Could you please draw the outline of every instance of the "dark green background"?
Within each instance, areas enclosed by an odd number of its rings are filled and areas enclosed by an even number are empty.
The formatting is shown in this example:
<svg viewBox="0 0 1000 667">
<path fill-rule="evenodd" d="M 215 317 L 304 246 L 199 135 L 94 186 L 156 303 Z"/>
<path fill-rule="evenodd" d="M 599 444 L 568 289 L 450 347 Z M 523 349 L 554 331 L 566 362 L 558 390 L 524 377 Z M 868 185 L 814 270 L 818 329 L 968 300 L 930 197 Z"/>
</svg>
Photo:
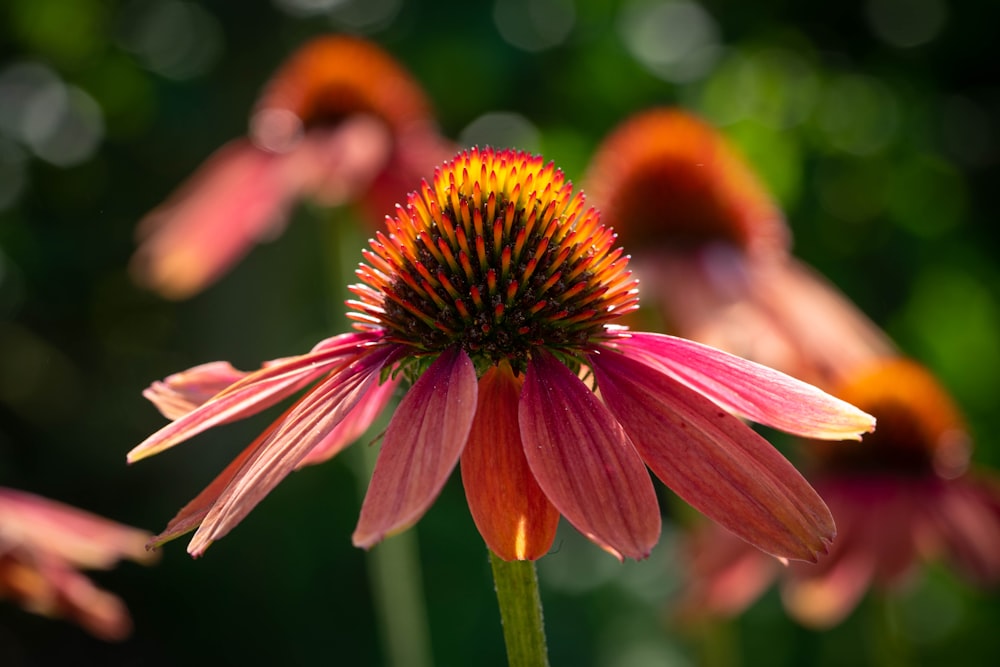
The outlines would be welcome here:
<svg viewBox="0 0 1000 667">
<path fill-rule="evenodd" d="M 492 18 L 492 3 L 405 1 L 397 17 L 370 36 L 402 61 L 432 97 L 445 135 L 457 138 L 473 119 L 496 109 L 519 113 L 537 127 L 539 140 L 524 147 L 543 152 L 578 182 L 600 137 L 631 112 L 660 104 L 684 104 L 720 121 L 780 197 L 796 237 L 796 253 L 828 275 L 911 354 L 932 367 L 969 415 L 980 465 L 999 467 L 1000 322 L 996 197 L 1000 160 L 1000 88 L 994 71 L 1000 3 L 951 2 L 941 33 L 925 45 L 895 48 L 874 35 L 864 2 L 703 2 L 718 29 L 719 60 L 704 78 L 679 85 L 655 77 L 631 56 L 618 29 L 623 3 L 578 2 L 572 34 L 560 45 L 532 54 L 503 41 Z M 226 358 L 242 368 L 301 351 L 332 332 L 338 307 L 323 251 L 332 214 L 303 205 L 281 240 L 259 247 L 219 284 L 188 302 L 168 303 L 133 286 L 125 270 L 135 224 L 221 143 L 244 132 L 250 104 L 271 71 L 306 38 L 337 28 L 327 16 L 295 17 L 263 1 L 199 3 L 217 38 L 218 55 L 202 73 L 172 78 L 133 50 L 137 16 L 149 15 L 155 3 L 90 0 L 5 0 L 0 6 L 0 70 L 23 61 L 42 63 L 95 100 L 103 113 L 104 139 L 89 160 L 62 168 L 38 158 L 14 136 L 0 134 L 0 150 L 26 184 L 0 213 L 0 484 L 40 493 L 156 531 L 267 422 L 230 425 L 128 469 L 124 453 L 163 422 L 139 394 L 150 381 L 203 361 Z M 74 627 L 0 604 L 0 665 L 382 664 L 361 552 L 350 545 L 360 491 L 348 465 L 336 461 L 296 473 L 204 558 L 193 562 L 180 543 L 170 544 L 152 569 L 128 564 L 95 578 L 127 600 L 137 627 L 132 640 L 104 645 Z M 992 665 L 1000 654 L 1000 610 L 995 595 L 971 589 L 934 567 L 912 589 L 888 601 L 869 598 L 845 624 L 828 633 L 807 632 L 786 619 L 773 592 L 712 640 L 709 652 L 743 665 Z M 553 665 L 628 667 L 699 664 L 707 647 L 668 626 L 666 610 L 684 574 L 675 563 L 670 529 L 648 562 L 621 565 L 567 529 L 539 566 Z M 505 665 L 487 558 L 455 478 L 418 527 L 434 652 L 439 665 Z M 787 99 L 789 61 L 813 88 L 806 105 Z M 746 67 L 758 72 L 757 87 L 746 88 Z M 183 36 L 152 26 L 169 43 Z M 888 117 L 887 132 L 870 132 Z"/>
</svg>

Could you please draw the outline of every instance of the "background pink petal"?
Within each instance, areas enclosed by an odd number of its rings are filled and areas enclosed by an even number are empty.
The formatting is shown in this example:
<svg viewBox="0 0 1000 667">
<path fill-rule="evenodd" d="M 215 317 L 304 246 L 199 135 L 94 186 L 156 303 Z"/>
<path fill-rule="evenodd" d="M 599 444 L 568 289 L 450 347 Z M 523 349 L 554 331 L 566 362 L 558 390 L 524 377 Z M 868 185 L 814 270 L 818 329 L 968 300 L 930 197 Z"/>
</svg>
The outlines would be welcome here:
<svg viewBox="0 0 1000 667">
<path fill-rule="evenodd" d="M 834 523 L 823 501 L 788 461 L 757 433 L 698 393 L 653 368 L 614 352 L 590 356 L 602 397 L 628 433 L 643 460 L 663 482 L 688 503 L 744 539 L 767 552 L 780 557 L 814 560 L 816 553 L 825 551 L 827 541 L 835 535 Z"/>
<path fill-rule="evenodd" d="M 556 508 L 581 532 L 617 557 L 646 558 L 658 539 L 660 532 L 659 507 L 649 475 L 621 426 L 594 394 L 572 371 L 550 354 L 540 351 L 529 362 L 519 407 L 520 430 L 526 457 L 539 485 Z"/>
<path fill-rule="evenodd" d="M 648 333 L 635 333 L 619 340 L 614 345 L 644 363 L 660 369 L 729 411 L 756 422 L 791 433 L 813 438 L 834 440 L 860 439 L 860 434 L 874 430 L 875 419 L 847 402 L 836 398 L 811 385 L 769 368 L 699 343 L 667 335 Z"/>
<path fill-rule="evenodd" d="M 284 224 L 288 206 L 295 193 L 282 175 L 284 156 L 258 149 L 249 140 L 239 139 L 230 142 L 214 153 L 167 201 L 151 212 L 140 222 L 137 231 L 139 246 L 131 261 L 130 269 L 137 282 L 169 298 L 181 299 L 191 296 L 215 280 L 246 253 L 252 245 Z"/>
<path fill-rule="evenodd" d="M 477 386 L 476 373 L 469 356 L 459 348 L 451 348 L 442 353 L 421 376 L 402 400 L 389 425 L 362 508 L 358 524 L 352 538 L 355 545 L 367 549 L 391 533 L 402 530 L 418 520 L 435 499 L 455 466 L 466 444 L 476 409 Z"/>
<path fill-rule="evenodd" d="M 930 556 L 944 555 L 955 567 L 959 573 L 974 583 L 984 585 L 1000 583 L 1000 490 L 994 480 L 978 479 L 971 474 L 960 478 L 940 483 L 934 494 L 923 494 L 921 516 L 933 531 L 939 552 L 926 554 Z"/>
<path fill-rule="evenodd" d="M 679 617 L 698 619 L 708 616 L 730 617 L 740 614 L 756 601 L 778 576 L 782 569 L 781 563 L 715 523 L 705 521 L 689 534 L 683 556 L 690 573 L 685 582 L 685 590 L 679 605 Z"/>
</svg>

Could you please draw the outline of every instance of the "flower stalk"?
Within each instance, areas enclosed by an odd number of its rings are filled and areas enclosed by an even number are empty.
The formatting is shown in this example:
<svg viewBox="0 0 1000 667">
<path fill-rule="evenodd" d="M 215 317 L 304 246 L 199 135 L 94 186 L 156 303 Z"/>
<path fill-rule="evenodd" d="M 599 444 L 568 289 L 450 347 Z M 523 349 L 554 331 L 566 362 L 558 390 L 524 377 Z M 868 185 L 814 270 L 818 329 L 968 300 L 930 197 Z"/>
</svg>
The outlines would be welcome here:
<svg viewBox="0 0 1000 667">
<path fill-rule="evenodd" d="M 490 559 L 500 611 L 509 667 L 548 667 L 548 661 L 542 609 L 534 561 L 526 560 L 505 561 L 490 550 Z"/>
</svg>

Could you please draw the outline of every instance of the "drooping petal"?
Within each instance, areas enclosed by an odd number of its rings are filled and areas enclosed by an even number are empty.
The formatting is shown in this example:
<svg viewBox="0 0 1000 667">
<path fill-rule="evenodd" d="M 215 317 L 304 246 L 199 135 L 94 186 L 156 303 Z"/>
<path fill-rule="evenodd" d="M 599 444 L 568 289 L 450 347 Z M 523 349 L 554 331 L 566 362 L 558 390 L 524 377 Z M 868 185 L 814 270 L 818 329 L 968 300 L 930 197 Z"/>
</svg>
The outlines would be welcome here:
<svg viewBox="0 0 1000 667">
<path fill-rule="evenodd" d="M 27 552 L 23 550 L 7 548 L 0 553 L 0 591 L 5 599 L 11 599 L 29 611 L 53 618 L 63 618 L 74 621 L 93 635 L 106 641 L 121 641 L 130 634 L 133 626 L 127 609 L 121 599 L 115 595 L 99 588 L 87 577 L 74 569 L 65 562 L 48 554 Z"/>
<path fill-rule="evenodd" d="M 356 440 L 368 429 L 389 402 L 400 381 L 396 379 L 389 379 L 367 393 L 340 423 L 299 462 L 298 468 L 327 461 Z"/>
<path fill-rule="evenodd" d="M 378 335 L 371 333 L 350 333 L 324 341 L 309 353 L 274 363 L 247 375 L 195 409 L 163 427 L 129 452 L 127 460 L 131 463 L 156 454 L 216 425 L 247 417 L 271 406 L 341 365 L 348 363 L 361 354 L 365 345 L 374 341 Z"/>
<path fill-rule="evenodd" d="M 659 508 L 650 477 L 632 444 L 620 425 L 589 388 L 568 368 L 550 354 L 543 351 L 533 356 L 529 363 L 519 405 L 519 424 L 526 458 L 538 484 L 559 512 L 586 536 L 620 559 L 646 557 L 659 538 L 660 528 Z"/>
<path fill-rule="evenodd" d="M 898 355 L 898 351 L 884 332 L 870 320 L 834 286 L 813 269 L 792 257 L 782 261 L 758 262 L 753 265 L 753 279 L 747 282 L 757 310 L 766 313 L 777 329 L 780 337 L 792 342 L 798 358 L 793 371 L 787 366 L 776 366 L 802 376 L 825 387 L 839 384 L 856 371 L 880 359 L 889 359 Z"/>
<path fill-rule="evenodd" d="M 834 523 L 823 501 L 788 461 L 757 433 L 698 393 L 652 367 L 615 352 L 591 355 L 590 359 L 603 399 L 630 437 L 643 460 L 662 481 L 688 503 L 755 546 L 778 557 L 813 560 L 835 533 Z"/>
<path fill-rule="evenodd" d="M 667 335 L 648 333 L 633 333 L 631 337 L 618 339 L 614 345 L 631 357 L 662 371 L 708 398 L 721 407 L 742 417 L 781 430 L 806 437 L 831 440 L 860 439 L 860 434 L 874 430 L 876 419 L 852 405 L 834 397 L 813 386 L 767 367 L 692 341 Z"/>
<path fill-rule="evenodd" d="M 534 560 L 546 554 L 554 540 L 559 514 L 542 492 L 529 468 L 521 441 L 518 423 L 518 402 L 521 386 L 508 367 L 491 369 L 479 380 L 478 405 L 466 448 L 461 457 L 461 473 L 471 514 L 488 547 L 497 555 L 506 560 Z"/>
<path fill-rule="evenodd" d="M 113 521 L 69 505 L 26 492 L 0 487 L 0 598 L 12 600 L 31 612 L 74 621 L 96 636 L 109 641 L 122 640 L 130 633 L 132 626 L 127 609 L 118 597 L 99 588 L 77 569 L 86 568 L 108 569 L 124 558 L 148 564 L 158 556 L 145 550 L 148 533 Z"/>
<path fill-rule="evenodd" d="M 681 617 L 699 619 L 708 616 L 729 617 L 739 615 L 762 595 L 765 590 L 777 577 L 782 568 L 779 561 L 762 552 L 717 524 L 705 521 L 689 537 L 684 550 L 685 560 L 690 571 L 685 592 L 679 605 Z"/>
<path fill-rule="evenodd" d="M 149 536 L 147 532 L 118 523 L 75 507 L 27 492 L 0 487 L 0 546 L 24 543 L 30 550 L 46 552 L 78 567 L 104 569 L 110 568 L 123 558 L 144 562 L 154 559 L 144 548 Z"/>
<path fill-rule="evenodd" d="M 150 544 L 156 547 L 196 529 L 202 522 L 218 499 L 249 458 L 293 410 L 293 405 L 247 447 L 201 492 L 178 512 L 163 532 L 151 538 Z M 373 388 L 360 399 L 358 403 L 338 425 L 310 451 L 297 467 L 318 463 L 333 457 L 360 435 L 391 395 L 398 382 L 393 380 L 388 380 L 383 384 Z"/>
<path fill-rule="evenodd" d="M 162 381 L 155 381 L 143 392 L 143 396 L 155 405 L 164 417 L 174 420 L 190 412 L 204 403 L 222 390 L 245 377 L 247 373 L 236 369 L 228 362 L 220 361 L 203 364 L 169 376 Z"/>
<path fill-rule="evenodd" d="M 354 545 L 368 549 L 389 534 L 403 530 L 418 520 L 437 496 L 457 462 L 466 444 L 476 409 L 477 386 L 475 369 L 468 355 L 459 348 L 451 348 L 442 353 L 421 376 L 402 400 L 388 427 L 362 507 L 358 525 L 352 537 Z"/>
<path fill-rule="evenodd" d="M 188 548 L 189 553 L 198 557 L 214 541 L 221 538 L 240 522 L 267 494 L 295 468 L 305 455 L 345 418 L 375 382 L 382 367 L 394 351 L 390 348 L 375 348 L 347 368 L 333 375 L 306 394 L 246 459 L 205 517 Z"/>
<path fill-rule="evenodd" d="M 281 176 L 283 156 L 258 149 L 246 139 L 231 141 L 213 154 L 170 199 L 147 215 L 138 225 L 139 247 L 131 261 L 130 269 L 138 282 L 171 299 L 184 299 L 196 293 L 215 280 L 246 253 L 252 245 L 284 224 L 288 206 L 295 193 Z"/>
<path fill-rule="evenodd" d="M 247 460 L 258 450 L 262 442 L 269 438 L 281 420 L 279 419 L 261 434 L 232 461 L 226 467 L 212 482 L 178 512 L 168 523 L 163 532 L 152 537 L 149 542 L 150 547 L 157 548 L 168 542 L 194 530 L 199 526 L 238 472 L 242 469 Z"/>
<path fill-rule="evenodd" d="M 879 527 L 879 522 L 870 521 L 871 506 L 867 503 L 837 502 L 836 515 L 841 529 L 828 554 L 820 559 L 817 564 L 792 563 L 782 581 L 781 592 L 783 602 L 790 615 L 803 624 L 818 629 L 830 628 L 842 621 L 857 605 L 869 587 L 876 573 L 878 555 L 869 542 Z"/>
<path fill-rule="evenodd" d="M 926 553 L 927 557 L 942 555 L 955 567 L 956 571 L 970 581 L 979 585 L 995 585 L 1000 579 L 1000 486 L 995 479 L 969 475 L 942 483 L 936 494 L 922 496 L 923 510 L 919 515 L 932 532 L 935 539 L 938 553 Z"/>
</svg>

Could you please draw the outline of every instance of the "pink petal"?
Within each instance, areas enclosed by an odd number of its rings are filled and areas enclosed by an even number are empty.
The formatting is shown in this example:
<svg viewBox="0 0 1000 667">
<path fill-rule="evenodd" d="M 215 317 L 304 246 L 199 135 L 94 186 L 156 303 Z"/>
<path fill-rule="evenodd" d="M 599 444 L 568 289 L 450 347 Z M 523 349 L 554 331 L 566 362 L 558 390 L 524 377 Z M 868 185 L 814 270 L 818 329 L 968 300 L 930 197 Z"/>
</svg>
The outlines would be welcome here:
<svg viewBox="0 0 1000 667">
<path fill-rule="evenodd" d="M 967 475 L 958 479 L 942 482 L 936 494 L 922 496 L 924 514 L 939 540 L 941 549 L 948 560 L 962 576 L 974 583 L 981 585 L 994 585 L 1000 581 L 1000 489 L 995 480 Z"/>
<path fill-rule="evenodd" d="M 628 433 L 643 460 L 662 481 L 688 503 L 758 548 L 780 557 L 814 560 L 817 552 L 823 552 L 835 533 L 834 523 L 823 501 L 787 460 L 757 433 L 698 393 L 652 367 L 613 351 L 590 356 L 603 399 Z"/>
<path fill-rule="evenodd" d="M 459 348 L 452 348 L 442 353 L 421 376 L 404 397 L 388 427 L 362 508 L 358 524 L 352 538 L 354 545 L 368 549 L 389 534 L 403 530 L 417 521 L 434 501 L 456 464 L 466 444 L 476 409 L 477 383 L 475 370 L 469 356 Z"/>
<path fill-rule="evenodd" d="M 843 383 L 844 374 L 879 360 L 897 356 L 898 352 L 890 339 L 835 287 L 810 267 L 792 258 L 782 261 L 758 262 L 753 265 L 753 277 L 750 283 L 752 297 L 759 311 L 765 312 L 779 330 L 779 336 L 793 343 L 799 359 L 797 366 L 811 378 L 821 378 L 825 387 Z"/>
<path fill-rule="evenodd" d="M 193 410 L 224 389 L 246 376 L 248 374 L 236 369 L 228 362 L 221 361 L 203 364 L 179 373 L 172 374 L 163 380 L 153 382 L 150 387 L 143 391 L 143 396 L 153 403 L 165 418 L 174 420 Z"/>
<path fill-rule="evenodd" d="M 688 538 L 684 555 L 690 572 L 687 582 L 687 589 L 680 604 L 682 617 L 722 616 L 727 617 L 739 615 L 758 599 L 779 574 L 781 566 L 778 560 L 764 553 L 715 523 L 704 522 Z"/>
<path fill-rule="evenodd" d="M 649 475 L 621 426 L 587 386 L 572 371 L 550 354 L 542 351 L 529 361 L 519 407 L 521 437 L 528 462 L 539 485 L 561 514 L 590 539 L 617 557 L 646 558 L 660 536 L 660 516 L 656 496 Z"/>
<path fill-rule="evenodd" d="M 317 464 L 328 460 L 362 436 L 387 405 L 399 384 L 399 379 L 389 379 L 367 393 L 342 421 L 299 462 L 298 467 Z"/>
<path fill-rule="evenodd" d="M 161 533 L 152 537 L 149 542 L 150 547 L 159 547 L 166 543 L 198 528 L 230 483 L 243 468 L 247 460 L 258 451 L 262 443 L 268 439 L 275 429 L 293 408 L 290 408 L 283 416 L 262 433 L 231 462 L 227 466 L 212 482 L 178 512 Z"/>
<path fill-rule="evenodd" d="M 784 604 L 789 613 L 802 624 L 819 629 L 834 627 L 850 614 L 867 591 L 875 575 L 878 556 L 869 539 L 881 523 L 870 520 L 870 505 L 866 503 L 838 503 L 836 517 L 840 526 L 840 535 L 833 543 L 829 554 L 819 559 L 818 564 L 791 563 L 783 582 L 781 591 Z"/>
<path fill-rule="evenodd" d="M 479 381 L 478 405 L 467 445 L 461 457 L 461 473 L 471 514 L 479 531 L 490 550 L 504 560 L 535 560 L 546 554 L 554 541 L 559 514 L 545 496 L 530 470 L 521 441 L 518 425 L 518 407 L 521 384 L 513 375 L 510 367 L 492 367 Z"/>
<path fill-rule="evenodd" d="M 283 167 L 284 177 L 300 191 L 319 201 L 323 206 L 335 206 L 356 200 L 370 188 L 377 175 L 386 167 L 393 149 L 393 138 L 386 124 L 373 116 L 358 114 L 343 120 L 333 128 L 318 128 L 308 131 L 297 146 L 287 154 L 288 158 Z M 415 179 L 410 185 L 411 189 L 419 181 Z M 393 209 L 387 208 L 382 215 Z"/>
<path fill-rule="evenodd" d="M 862 433 L 874 430 L 876 419 L 851 405 L 830 395 L 813 386 L 767 367 L 692 341 L 667 335 L 648 333 L 634 333 L 630 337 L 618 339 L 613 346 L 647 365 L 662 371 L 708 398 L 726 410 L 753 421 L 801 436 L 827 440 L 859 439 Z"/>
<path fill-rule="evenodd" d="M 22 545 L 32 551 L 42 551 L 78 567 L 108 569 L 123 558 L 139 561 L 149 561 L 152 557 L 144 548 L 149 536 L 147 532 L 118 523 L 72 506 L 26 492 L 0 487 L 0 553 L 7 547 Z"/>
<path fill-rule="evenodd" d="M 352 361 L 366 345 L 376 340 L 378 333 L 350 333 L 325 341 L 310 353 L 278 362 L 247 375 L 195 409 L 165 426 L 134 448 L 127 456 L 129 464 L 165 450 L 211 427 L 247 417 L 271 406 L 325 374 Z"/>
<path fill-rule="evenodd" d="M 95 636 L 107 641 L 122 641 L 132 632 L 132 622 L 124 603 L 118 597 L 95 586 L 92 581 L 60 559 L 44 553 L 31 553 L 9 548 L 0 553 L 0 586 L 5 598 L 11 599 L 30 611 L 54 618 L 65 618 L 75 622 Z"/>
<path fill-rule="evenodd" d="M 213 154 L 166 202 L 150 213 L 139 224 L 137 234 L 140 244 L 131 262 L 131 270 L 137 281 L 169 298 L 182 299 L 193 295 L 215 280 L 242 257 L 260 238 L 271 235 L 283 225 L 288 206 L 295 194 L 281 175 L 283 156 L 260 150 L 244 139 L 230 142 Z"/>
<path fill-rule="evenodd" d="M 345 418 L 375 382 L 382 367 L 394 351 L 391 347 L 374 348 L 347 368 L 333 375 L 306 394 L 249 456 L 214 504 L 189 544 L 188 551 L 195 556 L 201 555 L 213 541 L 220 539 L 234 527 L 279 483 L 296 467 L 305 455 Z"/>
</svg>

